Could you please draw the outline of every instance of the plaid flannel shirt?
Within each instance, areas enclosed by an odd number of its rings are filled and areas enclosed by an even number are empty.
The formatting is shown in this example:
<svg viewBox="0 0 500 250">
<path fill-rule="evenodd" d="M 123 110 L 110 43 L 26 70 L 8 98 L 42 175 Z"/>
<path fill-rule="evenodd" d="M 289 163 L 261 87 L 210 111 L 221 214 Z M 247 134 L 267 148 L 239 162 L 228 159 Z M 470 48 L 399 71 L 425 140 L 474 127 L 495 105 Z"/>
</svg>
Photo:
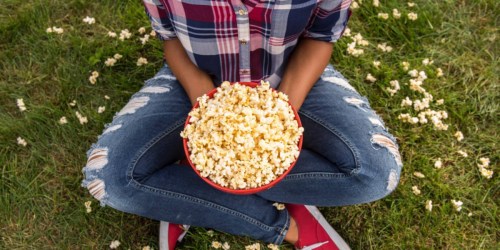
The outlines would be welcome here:
<svg viewBox="0 0 500 250">
<path fill-rule="evenodd" d="M 340 38 L 347 24 L 350 14 L 349 7 L 352 0 L 190 0 L 143 0 L 146 12 L 160 40 L 179 39 L 191 60 L 202 70 L 210 74 L 217 85 L 224 81 L 249 81 L 258 82 L 262 80 L 269 81 L 274 88 L 279 84 L 288 58 L 296 45 L 300 37 L 315 39 L 328 42 L 335 42 Z"/>
</svg>

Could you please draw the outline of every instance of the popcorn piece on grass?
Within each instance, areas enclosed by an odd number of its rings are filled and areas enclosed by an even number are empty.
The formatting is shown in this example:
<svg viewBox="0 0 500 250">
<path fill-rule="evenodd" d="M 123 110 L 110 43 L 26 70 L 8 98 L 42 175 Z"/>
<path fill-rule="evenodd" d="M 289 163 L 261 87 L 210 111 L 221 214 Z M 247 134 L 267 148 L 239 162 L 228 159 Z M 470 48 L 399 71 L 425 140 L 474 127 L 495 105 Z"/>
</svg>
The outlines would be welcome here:
<svg viewBox="0 0 500 250">
<path fill-rule="evenodd" d="M 119 247 L 121 243 L 117 240 L 115 240 L 111 242 L 109 246 L 111 249 L 115 249 Z"/>
<path fill-rule="evenodd" d="M 87 16 L 83 19 L 83 23 L 84 22 L 88 24 L 94 24 L 95 22 L 95 18 Z"/>
<path fill-rule="evenodd" d="M 430 212 L 431 212 L 433 207 L 432 200 L 427 200 L 425 203 L 425 209 L 429 211 Z"/>
<path fill-rule="evenodd" d="M 412 186 L 412 192 L 416 195 L 420 195 L 421 194 L 421 190 L 417 187 L 419 186 Z"/>
<path fill-rule="evenodd" d="M 441 158 L 439 158 L 435 161 L 434 166 L 434 167 L 438 169 L 442 168 L 442 162 Z"/>
<path fill-rule="evenodd" d="M 462 150 L 458 150 L 457 153 L 461 155 L 463 157 L 468 157 L 468 153 L 466 151 Z"/>
<path fill-rule="evenodd" d="M 392 14 L 395 19 L 399 19 L 401 16 L 401 14 L 398 9 L 393 9 L 392 12 Z"/>
<path fill-rule="evenodd" d="M 138 66 L 142 66 L 143 65 L 148 64 L 148 62 L 146 58 L 142 57 L 140 57 L 137 61 L 136 65 Z"/>
<path fill-rule="evenodd" d="M 17 144 L 22 146 L 25 147 L 27 146 L 27 144 L 26 140 L 21 137 L 17 137 Z"/>
<path fill-rule="evenodd" d="M 461 141 L 464 139 L 463 133 L 461 131 L 457 131 L 454 135 L 454 136 L 456 139 L 456 140 L 460 142 Z"/>
<path fill-rule="evenodd" d="M 218 249 L 222 247 L 222 243 L 218 241 L 212 241 L 212 245 L 211 243 L 212 248 Z"/>
<path fill-rule="evenodd" d="M 68 122 L 66 117 L 64 116 L 60 118 L 58 122 L 59 124 L 64 125 L 62 124 L 67 124 Z"/>
<path fill-rule="evenodd" d="M 408 18 L 408 19 L 413 21 L 417 20 L 418 16 L 416 13 L 412 12 L 411 12 L 407 14 Z"/>
<path fill-rule="evenodd" d="M 255 243 L 250 245 L 245 246 L 245 250 L 260 250 L 261 248 L 260 244 L 259 243 Z"/>
<path fill-rule="evenodd" d="M 425 175 L 422 173 L 417 171 L 413 173 L 414 176 L 418 178 L 425 178 Z"/>
<path fill-rule="evenodd" d="M 451 202 L 453 206 L 457 212 L 460 212 L 462 208 L 463 202 L 459 200 L 458 201 L 453 199 L 452 198 Z"/>
<path fill-rule="evenodd" d="M 26 107 L 23 99 L 21 98 L 20 98 L 16 100 L 16 103 L 20 111 L 22 112 L 26 111 Z"/>
<path fill-rule="evenodd" d="M 86 210 L 87 213 L 91 213 L 92 211 L 91 205 L 92 201 L 87 201 L 84 203 Z"/>
<path fill-rule="evenodd" d="M 378 18 L 386 20 L 389 18 L 389 14 L 387 13 L 378 13 Z"/>
<path fill-rule="evenodd" d="M 370 82 L 374 83 L 377 79 L 369 73 L 368 73 L 365 79 Z"/>
</svg>

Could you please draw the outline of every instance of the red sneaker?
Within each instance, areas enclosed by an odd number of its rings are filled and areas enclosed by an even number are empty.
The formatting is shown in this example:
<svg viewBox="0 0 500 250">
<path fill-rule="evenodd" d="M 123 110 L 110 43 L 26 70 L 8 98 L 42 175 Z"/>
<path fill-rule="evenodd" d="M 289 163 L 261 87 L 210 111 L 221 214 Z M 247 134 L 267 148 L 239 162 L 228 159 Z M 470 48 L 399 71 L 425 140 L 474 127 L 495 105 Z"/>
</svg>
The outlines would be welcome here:
<svg viewBox="0 0 500 250">
<path fill-rule="evenodd" d="M 329 224 L 319 211 L 317 207 L 305 205 L 286 204 L 286 208 L 297 224 L 298 228 L 298 240 L 295 244 L 296 249 L 305 250 L 351 250 L 347 244 L 341 237 Z"/>
<path fill-rule="evenodd" d="M 159 239 L 159 249 L 162 250 L 174 250 L 177 243 L 181 241 L 187 232 L 189 228 L 189 225 L 181 225 L 162 221 L 160 222 Z"/>
</svg>

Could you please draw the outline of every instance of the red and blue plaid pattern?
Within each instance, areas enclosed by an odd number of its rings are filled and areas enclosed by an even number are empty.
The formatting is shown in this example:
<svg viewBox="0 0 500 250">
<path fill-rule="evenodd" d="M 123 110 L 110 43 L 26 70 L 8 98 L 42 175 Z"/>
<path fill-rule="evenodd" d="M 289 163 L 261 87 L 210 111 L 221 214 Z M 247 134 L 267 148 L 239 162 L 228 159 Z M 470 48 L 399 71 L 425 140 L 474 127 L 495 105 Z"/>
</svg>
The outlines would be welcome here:
<svg viewBox="0 0 500 250">
<path fill-rule="evenodd" d="M 217 85 L 223 81 L 248 81 L 259 82 L 263 80 L 271 82 L 271 86 L 275 87 L 279 84 L 288 58 L 300 37 L 310 38 L 328 42 L 335 42 L 340 38 L 349 18 L 350 13 L 349 8 L 351 0 L 219 0 L 143 0 L 146 11 L 154 29 L 161 40 L 166 40 L 178 38 L 187 52 L 190 58 L 198 67 L 211 75 Z"/>
</svg>

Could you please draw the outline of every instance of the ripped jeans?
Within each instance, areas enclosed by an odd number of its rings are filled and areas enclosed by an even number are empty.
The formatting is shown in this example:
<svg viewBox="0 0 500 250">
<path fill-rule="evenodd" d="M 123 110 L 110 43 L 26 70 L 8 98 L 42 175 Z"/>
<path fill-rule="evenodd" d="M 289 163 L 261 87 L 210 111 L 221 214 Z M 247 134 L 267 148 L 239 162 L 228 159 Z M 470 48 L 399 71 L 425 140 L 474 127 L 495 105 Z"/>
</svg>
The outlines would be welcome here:
<svg viewBox="0 0 500 250">
<path fill-rule="evenodd" d="M 82 184 L 103 206 L 107 205 L 118 210 L 157 220 L 210 228 L 236 235 L 244 235 L 270 243 L 281 244 L 289 226 L 289 215 L 287 210 L 277 210 L 273 202 L 304 204 L 323 206 L 343 206 L 369 202 L 383 198 L 395 189 L 399 180 L 402 163 L 395 140 L 387 131 L 382 121 L 370 107 L 366 99 L 359 94 L 330 64 L 309 93 L 299 112 L 304 129 L 303 149 L 293 170 L 276 186 L 254 195 L 235 195 L 222 192 L 208 185 L 188 166 L 179 164 L 179 160 L 185 157 L 180 134 L 191 105 L 189 98 L 168 67 L 164 66 L 155 77 L 146 81 L 145 86 L 138 92 L 131 99 L 106 127 L 96 143 L 88 152 L 88 161 L 83 170 L 86 177 Z"/>
</svg>

